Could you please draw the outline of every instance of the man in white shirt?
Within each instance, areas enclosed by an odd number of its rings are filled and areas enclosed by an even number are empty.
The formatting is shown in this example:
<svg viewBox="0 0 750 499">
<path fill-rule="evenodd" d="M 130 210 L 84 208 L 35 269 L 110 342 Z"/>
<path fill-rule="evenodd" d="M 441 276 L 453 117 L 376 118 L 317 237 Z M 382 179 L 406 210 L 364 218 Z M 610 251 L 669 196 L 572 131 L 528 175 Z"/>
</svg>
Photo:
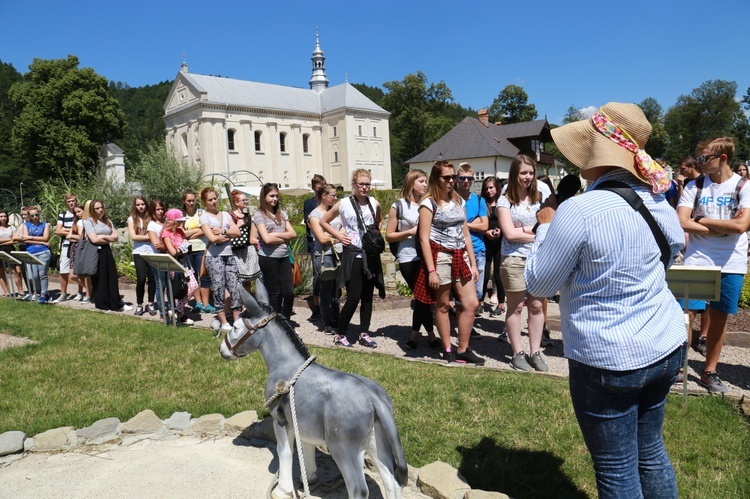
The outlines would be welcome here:
<svg viewBox="0 0 750 499">
<path fill-rule="evenodd" d="M 727 388 L 720 379 L 716 371 L 726 332 L 726 323 L 729 314 L 736 314 L 744 277 L 747 272 L 747 256 L 748 240 L 746 232 L 750 224 L 750 183 L 732 171 L 731 164 L 735 152 L 734 140 L 728 136 L 704 141 L 696 147 L 697 162 L 705 175 L 686 184 L 678 206 L 678 214 L 682 228 L 689 236 L 685 252 L 685 266 L 721 266 L 721 295 L 719 301 L 711 302 L 708 315 L 710 321 L 706 339 L 706 362 L 699 382 L 711 392 L 726 392 Z M 695 312 L 705 308 L 705 302 L 690 301 L 691 320 Z"/>
<path fill-rule="evenodd" d="M 52 302 L 57 303 L 66 301 L 69 297 L 67 290 L 69 282 L 69 277 L 71 273 L 70 262 L 68 254 L 71 242 L 66 239 L 70 232 L 73 224 L 74 214 L 74 209 L 77 204 L 77 198 L 75 194 L 69 193 L 65 195 L 65 203 L 67 207 L 67 211 L 59 214 L 55 230 L 55 234 L 61 238 L 61 247 L 59 264 L 61 293 L 59 297 Z M 81 291 L 81 287 L 79 282 L 79 294 Z"/>
</svg>

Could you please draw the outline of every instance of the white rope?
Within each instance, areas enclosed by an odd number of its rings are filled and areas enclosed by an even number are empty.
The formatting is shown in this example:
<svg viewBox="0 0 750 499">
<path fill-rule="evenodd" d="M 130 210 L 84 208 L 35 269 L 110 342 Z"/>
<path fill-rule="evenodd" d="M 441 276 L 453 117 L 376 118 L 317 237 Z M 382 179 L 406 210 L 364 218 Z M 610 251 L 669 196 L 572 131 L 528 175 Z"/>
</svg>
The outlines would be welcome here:
<svg viewBox="0 0 750 499">
<path fill-rule="evenodd" d="M 276 402 L 279 398 L 287 393 L 290 393 L 290 401 L 292 417 L 292 423 L 294 431 L 300 469 L 304 490 L 304 497 L 309 497 L 310 493 L 307 478 L 300 436 L 297 421 L 294 394 L 294 386 L 302 373 L 317 357 L 313 355 L 307 359 L 305 363 L 301 366 L 289 382 L 279 381 L 276 386 L 276 393 L 264 404 L 264 408 L 268 408 Z M 273 489 L 274 482 L 268 493 Z"/>
</svg>

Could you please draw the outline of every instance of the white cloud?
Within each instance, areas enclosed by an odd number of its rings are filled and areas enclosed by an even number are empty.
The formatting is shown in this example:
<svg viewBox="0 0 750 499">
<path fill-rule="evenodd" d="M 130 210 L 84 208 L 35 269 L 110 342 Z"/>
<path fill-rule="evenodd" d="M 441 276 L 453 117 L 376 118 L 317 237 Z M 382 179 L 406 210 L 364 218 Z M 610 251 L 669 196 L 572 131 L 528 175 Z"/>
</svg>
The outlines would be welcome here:
<svg viewBox="0 0 750 499">
<path fill-rule="evenodd" d="M 589 106 L 579 109 L 579 111 L 587 120 L 589 118 L 598 111 L 598 107 L 592 106 Z"/>
</svg>

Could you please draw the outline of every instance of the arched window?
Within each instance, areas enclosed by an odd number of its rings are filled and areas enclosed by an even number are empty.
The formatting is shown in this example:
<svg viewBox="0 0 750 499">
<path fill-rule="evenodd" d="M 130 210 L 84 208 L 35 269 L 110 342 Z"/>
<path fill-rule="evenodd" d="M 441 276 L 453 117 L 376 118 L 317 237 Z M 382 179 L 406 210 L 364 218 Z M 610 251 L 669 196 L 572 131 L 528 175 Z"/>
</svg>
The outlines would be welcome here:
<svg viewBox="0 0 750 499">
<path fill-rule="evenodd" d="M 307 154 L 308 152 L 309 154 L 309 134 L 303 134 L 302 139 L 303 149 L 303 153 Z"/>
<path fill-rule="evenodd" d="M 262 132 L 258 130 L 254 132 L 254 143 L 255 151 L 258 152 L 262 152 L 261 141 Z"/>
<path fill-rule="evenodd" d="M 228 129 L 227 132 L 227 136 L 228 150 L 233 151 L 235 150 L 235 130 L 233 129 Z"/>
<path fill-rule="evenodd" d="M 285 153 L 286 151 L 286 136 L 287 136 L 286 132 L 281 132 L 279 135 L 280 152 Z"/>
<path fill-rule="evenodd" d="M 188 141 L 187 134 L 188 133 L 184 132 L 181 134 L 182 146 L 182 152 L 184 157 L 187 157 L 189 153 L 188 146 Z"/>
</svg>

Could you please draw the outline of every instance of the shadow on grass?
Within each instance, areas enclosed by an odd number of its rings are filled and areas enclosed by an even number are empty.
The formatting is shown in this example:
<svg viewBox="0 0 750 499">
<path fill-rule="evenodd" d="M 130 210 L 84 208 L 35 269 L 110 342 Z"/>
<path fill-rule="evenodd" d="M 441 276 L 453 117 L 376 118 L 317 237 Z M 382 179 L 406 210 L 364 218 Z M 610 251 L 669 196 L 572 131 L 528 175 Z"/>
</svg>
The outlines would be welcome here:
<svg viewBox="0 0 750 499">
<path fill-rule="evenodd" d="M 458 446 L 457 450 L 462 456 L 459 472 L 464 476 L 473 489 L 502 492 L 512 497 L 527 498 L 560 497 L 573 498 L 588 498 L 587 494 L 580 490 L 576 486 L 562 471 L 563 459 L 549 452 L 507 448 L 498 445 L 494 439 L 485 436 L 476 446 L 468 448 Z"/>
</svg>

